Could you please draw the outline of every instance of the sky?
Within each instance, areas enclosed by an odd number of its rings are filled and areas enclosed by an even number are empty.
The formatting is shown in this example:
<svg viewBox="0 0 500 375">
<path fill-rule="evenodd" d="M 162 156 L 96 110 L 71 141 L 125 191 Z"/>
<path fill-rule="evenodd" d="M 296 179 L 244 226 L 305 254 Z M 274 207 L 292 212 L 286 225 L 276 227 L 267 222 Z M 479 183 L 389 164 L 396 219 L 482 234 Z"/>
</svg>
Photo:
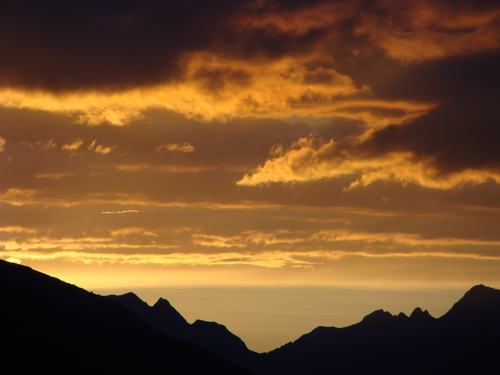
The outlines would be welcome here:
<svg viewBox="0 0 500 375">
<path fill-rule="evenodd" d="M 435 315 L 443 314 L 468 288 L 480 283 L 500 289 L 500 3 L 483 0 L 400 1 L 392 0 L 79 0 L 69 1 L 0 0 L 0 258 L 24 264 L 90 290 L 108 292 L 139 290 L 150 304 L 159 296 L 169 299 L 185 317 L 214 319 L 226 325 L 256 351 L 270 350 L 319 325 L 349 325 L 368 313 L 375 298 L 379 308 L 410 311 L 409 295 Z"/>
</svg>

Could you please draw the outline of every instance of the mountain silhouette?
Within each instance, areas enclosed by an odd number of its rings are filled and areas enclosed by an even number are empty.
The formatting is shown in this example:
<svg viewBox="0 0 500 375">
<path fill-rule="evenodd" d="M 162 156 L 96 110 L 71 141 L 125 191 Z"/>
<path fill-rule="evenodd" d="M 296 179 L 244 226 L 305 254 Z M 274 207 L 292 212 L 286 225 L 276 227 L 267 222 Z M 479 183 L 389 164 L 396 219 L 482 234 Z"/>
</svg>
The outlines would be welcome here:
<svg viewBox="0 0 500 375">
<path fill-rule="evenodd" d="M 500 291 L 483 285 L 478 285 L 473 287 L 457 302 L 453 306 L 443 318 L 446 320 L 455 319 L 465 319 L 470 323 L 478 322 L 476 323 L 482 323 L 482 320 L 478 320 L 477 317 L 479 315 L 484 319 L 490 320 L 490 318 L 497 318 L 488 323 L 491 324 L 500 324 Z"/>
<path fill-rule="evenodd" d="M 152 306 L 150 306 L 133 293 L 127 293 L 122 295 L 109 295 L 107 297 L 120 303 L 140 317 L 145 322 L 162 333 L 175 338 L 180 338 L 199 345 L 215 354 L 219 357 L 239 364 L 245 367 L 250 367 L 255 365 L 258 361 L 258 354 L 248 349 L 245 343 L 237 336 L 232 333 L 224 326 L 218 323 L 200 320 L 196 320 L 192 325 L 188 323 L 167 300 L 161 298 Z"/>
<path fill-rule="evenodd" d="M 133 293 L 116 296 L 102 297 L 20 265 L 0 261 L 0 312 L 2 348 L 1 374 L 51 373 L 56 374 L 149 374 L 157 373 L 184 374 L 249 374 L 245 367 L 256 373 L 268 375 L 381 374 L 387 375 L 440 374 L 500 374 L 500 291 L 483 285 L 474 286 L 441 317 L 435 318 L 417 306 L 409 317 L 403 313 L 395 315 L 381 309 L 368 314 L 360 322 L 347 327 L 318 327 L 294 341 L 267 353 L 258 354 L 247 349 L 243 341 L 221 324 L 199 320 L 190 325 L 163 297 L 151 307 Z M 232 365 L 227 359 L 231 359 L 239 365 Z"/>
<path fill-rule="evenodd" d="M 141 300 L 138 296 L 131 292 L 121 295 L 111 295 L 106 297 L 118 302 L 141 318 L 145 322 L 157 330 L 173 337 L 181 337 L 186 336 L 190 325 L 174 307 L 166 300 L 161 298 L 151 307 L 145 302 Z"/>
<path fill-rule="evenodd" d="M 172 374 L 248 374 L 237 366 L 218 359 L 203 348 L 179 339 L 173 339 L 153 329 L 134 314 L 120 304 L 107 298 L 93 294 L 84 290 L 33 270 L 27 267 L 0 260 L 0 293 L 1 351 L 0 374 L 35 374 L 39 373 L 56 374 L 151 374 L 159 373 Z"/>
<path fill-rule="evenodd" d="M 368 315 L 360 322 L 351 326 L 342 328 L 328 327 L 319 327 L 295 341 L 262 356 L 266 373 L 275 375 L 316 374 L 385 374 L 500 374 L 500 290 L 479 285 L 474 287 L 443 316 L 435 320 L 427 311 L 416 308 L 409 317 L 402 313 L 394 316 L 384 310 L 378 310 Z"/>
<path fill-rule="evenodd" d="M 197 343 L 223 358 L 230 359 L 257 372 L 270 375 L 337 374 L 487 374 L 500 374 L 500 365 L 497 359 L 500 348 L 500 291 L 481 285 L 472 288 L 443 316 L 437 319 L 431 316 L 428 311 L 418 307 L 408 316 L 403 313 L 395 315 L 381 309 L 374 311 L 363 318 L 361 322 L 344 328 L 328 327 L 318 327 L 295 341 L 268 353 L 259 354 L 249 351 L 241 340 L 231 333 L 223 326 L 214 322 L 197 321 L 190 326 L 173 307 L 161 299 L 151 308 L 136 296 L 131 300 L 128 295 L 108 297 L 119 300 L 132 311 L 138 299 L 142 307 L 139 316 L 146 322 L 165 333 Z M 166 308 L 161 316 L 155 314 L 155 307 L 162 300 Z M 167 323 L 169 316 L 177 317 Z"/>
</svg>

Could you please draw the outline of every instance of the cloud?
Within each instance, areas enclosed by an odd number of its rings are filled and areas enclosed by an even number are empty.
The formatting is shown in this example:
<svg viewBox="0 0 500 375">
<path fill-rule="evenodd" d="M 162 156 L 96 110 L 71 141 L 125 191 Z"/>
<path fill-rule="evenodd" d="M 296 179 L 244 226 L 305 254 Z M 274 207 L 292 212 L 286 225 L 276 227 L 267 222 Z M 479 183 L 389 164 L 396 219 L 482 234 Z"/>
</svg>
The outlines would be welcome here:
<svg viewBox="0 0 500 375">
<path fill-rule="evenodd" d="M 104 154 L 108 154 L 113 151 L 118 147 L 117 145 L 111 146 L 104 146 L 100 144 L 97 144 L 97 140 L 94 139 L 88 147 L 88 150 L 93 151 L 94 151 L 97 153 Z"/>
<path fill-rule="evenodd" d="M 73 140 L 69 143 L 65 144 L 61 147 L 63 150 L 71 151 L 75 151 L 79 149 L 84 143 L 84 140 L 79 138 Z"/>
<path fill-rule="evenodd" d="M 237 184 L 241 186 L 254 186 L 278 182 L 287 183 L 301 182 L 337 178 L 344 175 L 351 175 L 355 181 L 351 183 L 350 188 L 366 186 L 377 181 L 399 182 L 403 184 L 411 183 L 431 188 L 448 189 L 462 186 L 467 183 L 484 183 L 490 181 L 500 182 L 500 167 L 495 165 L 493 169 L 463 168 L 453 172 L 443 173 L 433 159 L 427 160 L 419 160 L 411 150 L 397 149 L 401 145 L 395 142 L 390 144 L 395 148 L 376 155 L 369 155 L 372 139 L 359 143 L 339 143 L 331 139 L 327 141 L 316 134 L 312 134 L 307 137 L 300 139 L 286 149 L 279 147 L 275 148 L 271 154 L 271 158 L 252 172 L 245 175 Z"/>
<path fill-rule="evenodd" d="M 76 173 L 72 172 L 68 172 L 64 173 L 49 173 L 37 174 L 36 173 L 35 178 L 43 178 L 54 179 L 56 180 L 68 177 L 76 176 Z"/>
<path fill-rule="evenodd" d="M 106 211 L 100 212 L 103 214 L 117 214 L 134 213 L 140 213 L 138 212 L 140 211 L 131 209 L 131 210 L 112 211 Z"/>
<path fill-rule="evenodd" d="M 449 57 L 455 55 L 463 55 L 498 48 L 498 29 L 496 25 L 500 17 L 500 11 L 499 7 L 485 1 L 462 1 L 458 4 L 450 1 L 436 2 L 423 2 L 415 0 L 397 4 L 392 1 L 378 1 L 361 16 L 360 28 L 369 34 L 374 43 L 383 48 L 390 57 L 406 62 L 414 62 Z"/>
<path fill-rule="evenodd" d="M 125 125 L 142 118 L 144 112 L 151 108 L 162 108 L 181 113 L 188 117 L 207 121 L 215 119 L 227 120 L 233 118 L 246 116 L 283 118 L 292 115 L 309 115 L 321 117 L 344 111 L 350 106 L 350 100 L 362 100 L 369 103 L 373 98 L 366 97 L 369 93 L 368 87 L 364 86 L 357 87 L 349 76 L 338 73 L 333 67 L 305 66 L 307 62 L 284 59 L 266 64 L 254 64 L 225 57 L 220 57 L 209 52 L 192 53 L 183 60 L 184 73 L 182 82 L 170 85 L 166 84 L 145 88 L 141 87 L 110 93 L 97 91 L 67 94 L 44 93 L 15 89 L 5 89 L 0 104 L 7 107 L 34 109 L 77 115 L 76 121 L 88 125 L 107 123 L 115 125 Z M 240 71 L 251 77 L 244 82 L 234 78 L 236 74 L 228 73 L 234 66 L 239 66 Z M 377 107 L 382 104 L 378 100 Z M 323 83 L 318 81 L 324 79 Z"/>
<path fill-rule="evenodd" d="M 500 174 L 498 84 L 500 77 L 499 6 L 496 2 L 463 0 L 433 2 L 384 0 L 265 0 L 199 0 L 55 1 L 41 5 L 31 0 L 21 0 L 0 7 L 0 124 L 0 154 L 1 256 L 30 261 L 172 265 L 287 267 L 309 268 L 342 270 L 339 260 L 363 258 L 372 265 L 384 258 L 409 258 L 404 267 L 428 263 L 424 257 L 457 258 L 489 260 L 493 269 L 498 263 L 498 218 Z"/>
<path fill-rule="evenodd" d="M 500 14 L 498 5 L 482 1 L 443 1 L 436 4 L 418 1 L 399 2 L 391 0 L 367 1 L 271 1 L 213 1 L 209 4 L 200 0 L 180 3 L 171 0 L 110 3 L 102 1 L 71 3 L 58 0 L 45 7 L 24 0 L 3 10 L 1 22 L 5 25 L 0 44 L 6 58 L 0 62 L 0 83 L 3 106 L 40 109 L 77 114 L 77 121 L 90 125 L 106 122 L 121 125 L 140 119 L 148 108 L 166 108 L 193 117 L 208 119 L 247 116 L 287 117 L 291 115 L 324 117 L 333 115 L 350 116 L 365 116 L 354 108 L 359 100 L 391 103 L 395 99 L 386 97 L 396 91 L 419 92 L 419 79 L 408 85 L 403 80 L 414 76 L 413 67 L 426 63 L 496 51 L 499 45 L 496 24 Z M 421 104 L 434 104 L 433 99 L 443 99 L 435 96 L 417 98 Z M 426 93 L 435 92 L 436 81 L 431 83 Z"/>
<path fill-rule="evenodd" d="M 32 149 L 38 148 L 45 149 L 52 149 L 57 148 L 57 144 L 55 142 L 54 138 L 52 138 L 45 141 L 41 141 L 31 142 L 27 141 L 23 142 L 22 143 L 23 146 L 28 147 Z"/>
<path fill-rule="evenodd" d="M 17 252 L 12 252 L 24 261 L 31 261 L 36 260 L 41 261 L 61 259 L 82 264 L 125 264 L 140 265 L 142 264 L 172 266 L 226 266 L 247 265 L 266 268 L 301 267 L 311 268 L 315 263 L 310 254 L 300 254 L 273 252 L 264 252 L 260 254 L 227 253 L 217 254 L 193 253 L 189 254 L 175 253 L 167 255 L 163 254 L 136 254 L 132 255 L 122 254 L 103 254 L 81 251 L 73 251 L 59 251 L 51 253 L 46 253 L 38 251 L 33 251 L 21 253 Z M 339 258 L 335 256 L 330 255 L 331 258 Z M 300 259 L 302 256 L 309 259 Z M 10 251 L 4 253 L 9 255 Z M 10 257 L 9 259 L 18 259 Z"/>
<path fill-rule="evenodd" d="M 117 3 L 102 1 L 68 3 L 62 0 L 53 1 L 43 7 L 35 2 L 27 0 L 3 6 L 1 22 L 5 27 L 0 40 L 0 46 L 6 57 L 0 64 L 0 82 L 6 85 L 54 90 L 92 89 L 98 87 L 111 90 L 143 85 L 153 85 L 159 82 L 173 80 L 179 72 L 177 61 L 182 52 L 206 48 L 220 29 L 221 20 L 225 18 L 239 7 L 239 2 L 218 1 L 208 4 L 202 1 L 184 2 L 171 1 L 135 0 Z"/>
<path fill-rule="evenodd" d="M 193 146 L 188 142 L 184 142 L 182 143 L 172 143 L 161 145 L 156 148 L 156 151 L 160 151 L 164 150 L 169 151 L 177 151 L 183 153 L 187 153 L 192 152 L 195 150 Z"/>
</svg>

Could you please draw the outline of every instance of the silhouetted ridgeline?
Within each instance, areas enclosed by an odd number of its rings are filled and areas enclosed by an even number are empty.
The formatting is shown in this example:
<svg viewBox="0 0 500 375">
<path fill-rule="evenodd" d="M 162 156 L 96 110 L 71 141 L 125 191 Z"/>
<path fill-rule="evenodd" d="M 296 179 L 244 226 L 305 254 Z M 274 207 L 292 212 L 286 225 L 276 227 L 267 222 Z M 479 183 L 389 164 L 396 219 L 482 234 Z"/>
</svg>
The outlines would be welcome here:
<svg viewBox="0 0 500 375">
<path fill-rule="evenodd" d="M 199 321 L 189 325 L 175 309 L 162 298 L 152 308 L 131 293 L 120 296 L 109 296 L 136 312 L 143 320 L 159 330 L 175 337 L 181 337 L 200 344 L 223 358 L 228 358 L 263 374 L 278 375 L 341 374 L 500 374 L 500 291 L 480 285 L 474 287 L 442 317 L 437 319 L 418 307 L 408 316 L 402 313 L 395 316 L 383 310 L 378 310 L 366 316 L 361 322 L 345 328 L 319 327 L 295 341 L 268 353 L 260 354 L 249 351 L 243 343 L 221 325 L 205 322 L 225 329 L 212 331 L 212 339 L 202 342 L 193 329 Z M 233 353 L 223 351 L 231 347 L 234 343 Z"/>
<path fill-rule="evenodd" d="M 402 313 L 395 316 L 380 309 L 365 317 L 361 322 L 345 328 L 319 327 L 295 341 L 268 353 L 258 354 L 247 349 L 242 340 L 217 323 L 200 321 L 190 324 L 165 300 L 161 299 L 153 306 L 149 306 L 132 293 L 119 296 L 100 297 L 26 267 L 0 261 L 0 317 L 2 324 L 2 360 L 0 366 L 0 374 L 54 373 L 77 374 L 243 374 L 245 370 L 224 360 L 229 359 L 262 374 L 274 375 L 371 374 L 500 374 L 500 291 L 481 285 L 475 286 L 443 316 L 437 319 L 417 307 L 409 317 Z"/>
<path fill-rule="evenodd" d="M 201 346 L 214 353 L 221 358 L 249 367 L 254 366 L 258 359 L 258 354 L 248 349 L 243 341 L 237 336 L 232 333 L 224 326 L 215 322 L 209 322 L 201 320 L 196 320 L 193 324 L 189 324 L 166 299 L 161 298 L 152 306 L 150 306 L 133 293 L 128 293 L 120 296 L 112 295 L 106 297 L 119 302 L 136 314 L 144 321 L 159 331 L 164 333 L 169 336 L 183 339 Z"/>
<path fill-rule="evenodd" d="M 364 318 L 361 322 L 345 328 L 319 327 L 295 341 L 264 355 L 264 360 L 270 374 L 301 374 L 458 374 L 500 374 L 500 291 L 480 285 L 474 287 L 443 316 L 437 319 L 418 308 L 408 317 L 402 313 L 396 316 L 381 310 L 376 311 Z"/>
<path fill-rule="evenodd" d="M 237 366 L 225 362 L 200 347 L 182 340 L 172 339 L 153 329 L 117 302 L 102 297 L 20 265 L 0 261 L 0 296 L 1 348 L 0 374 L 135 374 L 247 374 Z"/>
</svg>

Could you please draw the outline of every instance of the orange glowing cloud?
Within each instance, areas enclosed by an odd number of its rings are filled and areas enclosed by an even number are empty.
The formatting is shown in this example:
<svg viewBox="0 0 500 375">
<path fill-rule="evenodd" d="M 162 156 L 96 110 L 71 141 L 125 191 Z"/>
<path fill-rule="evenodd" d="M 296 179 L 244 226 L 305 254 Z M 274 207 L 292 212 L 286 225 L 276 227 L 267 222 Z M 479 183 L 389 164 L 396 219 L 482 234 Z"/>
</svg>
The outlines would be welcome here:
<svg viewBox="0 0 500 375">
<path fill-rule="evenodd" d="M 245 175 L 237 184 L 241 186 L 254 186 L 278 182 L 287 183 L 302 182 L 335 178 L 345 175 L 355 176 L 355 180 L 348 188 L 367 186 L 377 181 L 390 181 L 405 184 L 416 184 L 424 187 L 440 189 L 451 189 L 469 183 L 477 184 L 492 181 L 500 184 L 500 170 L 477 170 L 465 169 L 458 172 L 444 175 L 432 165 L 432 161 L 418 160 L 410 151 L 404 152 L 390 152 L 378 156 L 368 157 L 356 148 L 363 148 L 358 144 L 339 144 L 332 139 L 328 141 L 312 133 L 309 137 L 299 139 L 286 150 L 281 147 L 275 147 L 270 158 L 262 165 L 252 172 Z"/>
<path fill-rule="evenodd" d="M 349 105 L 349 98 L 370 93 L 367 87 L 357 88 L 351 78 L 338 72 L 331 68 L 318 67 L 312 70 L 306 67 L 307 60 L 303 61 L 287 58 L 274 62 L 257 65 L 220 57 L 209 53 L 192 53 L 185 56 L 183 62 L 185 73 L 183 82 L 149 88 L 142 88 L 110 94 L 96 92 L 92 93 L 52 94 L 44 92 L 31 92 L 8 89 L 3 91 L 0 105 L 7 107 L 45 110 L 76 115 L 76 121 L 90 125 L 95 125 L 106 122 L 116 125 L 123 125 L 142 116 L 141 112 L 151 108 L 162 108 L 179 112 L 189 117 L 208 120 L 245 116 L 287 117 L 292 114 L 296 115 L 329 116 Z"/>
<path fill-rule="evenodd" d="M 172 143 L 161 145 L 156 148 L 156 151 L 160 151 L 164 150 L 171 151 L 176 151 L 180 152 L 185 153 L 193 152 L 195 150 L 193 146 L 188 142 L 184 142 L 182 143 Z"/>
</svg>

